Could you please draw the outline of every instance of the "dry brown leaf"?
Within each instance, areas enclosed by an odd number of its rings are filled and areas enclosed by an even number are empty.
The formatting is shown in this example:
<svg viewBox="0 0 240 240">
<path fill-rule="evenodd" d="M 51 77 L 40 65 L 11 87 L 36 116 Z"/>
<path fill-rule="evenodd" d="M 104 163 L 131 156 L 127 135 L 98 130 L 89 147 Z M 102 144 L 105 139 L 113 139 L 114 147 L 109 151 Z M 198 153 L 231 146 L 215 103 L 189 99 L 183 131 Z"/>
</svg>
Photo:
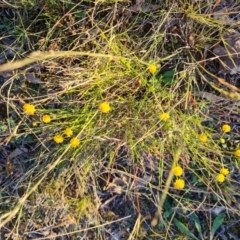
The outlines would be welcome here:
<svg viewBox="0 0 240 240">
<path fill-rule="evenodd" d="M 13 165 L 11 160 L 16 157 L 26 152 L 28 152 L 28 149 L 24 148 L 18 148 L 16 149 L 8 155 L 6 163 L 6 167 L 7 171 L 10 175 L 13 174 Z"/>
<path fill-rule="evenodd" d="M 43 83 L 39 80 L 41 79 L 36 78 L 34 73 L 26 73 L 25 76 L 25 80 L 30 83 L 35 84 L 40 84 Z"/>
<path fill-rule="evenodd" d="M 16 148 L 15 150 L 8 155 L 8 161 L 9 161 L 18 156 L 29 151 L 28 150 L 27 148 Z"/>
<path fill-rule="evenodd" d="M 156 211 L 151 221 L 151 225 L 152 227 L 156 227 L 157 223 L 158 225 L 159 220 L 161 220 L 161 214 L 159 210 L 156 210 Z"/>
<path fill-rule="evenodd" d="M 142 79 L 139 78 L 135 79 L 132 83 L 132 88 L 135 88 L 133 89 L 138 88 L 142 85 L 142 84 L 141 80 Z"/>
<path fill-rule="evenodd" d="M 119 186 L 123 186 L 127 185 L 127 182 L 120 178 L 115 178 L 113 181 L 113 183 Z"/>
<path fill-rule="evenodd" d="M 142 9 L 142 11 L 146 13 L 155 11 L 159 9 L 160 7 L 161 6 L 156 4 L 152 4 L 148 6 L 147 6 Z"/>
<path fill-rule="evenodd" d="M 197 34 L 193 33 L 190 33 L 188 36 L 188 42 L 189 46 L 194 46 L 195 42 L 195 35 Z"/>
<path fill-rule="evenodd" d="M 126 10 L 129 16 L 131 16 L 131 12 L 137 12 L 141 11 L 146 13 L 154 11 L 160 8 L 160 5 L 156 4 L 148 4 L 150 5 L 145 4 L 145 0 L 138 0 L 137 2 L 136 0 L 136 4 L 127 9 Z"/>
<path fill-rule="evenodd" d="M 217 12 L 213 13 L 213 15 L 214 19 L 215 19 L 219 20 L 222 24 L 226 25 L 230 25 L 235 23 L 235 21 L 229 17 L 229 12 L 227 8 L 222 10 L 220 11 L 222 12 Z"/>
<path fill-rule="evenodd" d="M 240 33 L 236 32 L 232 33 L 229 33 L 223 36 L 223 40 L 224 46 L 223 46 L 219 44 L 215 47 L 214 46 L 213 52 L 219 57 L 221 64 L 219 69 L 219 73 L 229 73 L 234 74 L 238 73 L 238 71 L 240 67 Z"/>
<path fill-rule="evenodd" d="M 145 0 L 136 0 L 136 4 L 134 5 L 141 6 L 145 3 Z"/>
</svg>

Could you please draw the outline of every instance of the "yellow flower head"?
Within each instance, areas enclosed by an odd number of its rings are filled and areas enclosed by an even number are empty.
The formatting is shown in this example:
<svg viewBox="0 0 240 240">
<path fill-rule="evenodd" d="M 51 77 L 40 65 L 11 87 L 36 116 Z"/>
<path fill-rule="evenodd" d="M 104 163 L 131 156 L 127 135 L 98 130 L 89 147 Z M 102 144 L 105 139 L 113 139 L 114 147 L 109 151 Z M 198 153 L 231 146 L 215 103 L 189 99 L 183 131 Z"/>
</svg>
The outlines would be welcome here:
<svg viewBox="0 0 240 240">
<path fill-rule="evenodd" d="M 42 122 L 47 123 L 51 122 L 51 118 L 50 115 L 49 115 L 46 114 L 42 116 Z"/>
<path fill-rule="evenodd" d="M 54 141 L 59 144 L 60 143 L 62 143 L 64 139 L 63 138 L 62 136 L 58 134 L 59 135 L 55 135 L 53 138 Z"/>
<path fill-rule="evenodd" d="M 151 74 L 154 74 L 157 70 L 157 66 L 153 64 L 151 64 L 148 69 Z"/>
<path fill-rule="evenodd" d="M 229 174 L 229 170 L 227 168 L 224 168 L 220 169 L 220 174 L 224 175 L 224 176 Z"/>
<path fill-rule="evenodd" d="M 177 166 L 173 168 L 173 174 L 176 176 L 181 176 L 183 173 L 183 169 L 179 166 Z"/>
<path fill-rule="evenodd" d="M 240 149 L 237 149 L 235 152 L 235 156 L 240 157 Z"/>
<path fill-rule="evenodd" d="M 75 147 L 79 146 L 80 142 L 78 138 L 75 137 L 71 139 L 70 142 L 70 143 L 73 148 L 77 148 Z"/>
<path fill-rule="evenodd" d="M 34 114 L 36 110 L 34 105 L 30 104 L 24 104 L 23 107 L 24 112 L 28 115 L 34 115 Z"/>
<path fill-rule="evenodd" d="M 222 131 L 225 133 L 227 133 L 231 131 L 231 126 L 227 124 L 226 124 L 222 126 Z"/>
<path fill-rule="evenodd" d="M 99 107 L 100 111 L 104 113 L 108 113 L 110 110 L 110 106 L 108 102 L 104 102 L 100 104 L 99 103 Z"/>
<path fill-rule="evenodd" d="M 178 189 L 183 189 L 185 185 L 185 181 L 182 179 L 177 179 L 174 183 L 174 187 Z"/>
<path fill-rule="evenodd" d="M 207 142 L 207 138 L 208 139 L 206 134 L 202 134 L 204 133 L 200 134 L 199 135 L 198 137 L 200 141 L 204 143 Z"/>
<path fill-rule="evenodd" d="M 225 181 L 225 176 L 224 175 L 220 173 L 220 174 L 217 175 L 217 181 L 221 183 Z"/>
<path fill-rule="evenodd" d="M 68 137 L 71 137 L 73 135 L 73 131 L 69 128 L 67 128 L 64 130 L 64 134 Z"/>
<path fill-rule="evenodd" d="M 161 113 L 159 116 L 160 120 L 161 120 L 165 122 L 170 118 L 170 115 L 167 113 Z"/>
</svg>

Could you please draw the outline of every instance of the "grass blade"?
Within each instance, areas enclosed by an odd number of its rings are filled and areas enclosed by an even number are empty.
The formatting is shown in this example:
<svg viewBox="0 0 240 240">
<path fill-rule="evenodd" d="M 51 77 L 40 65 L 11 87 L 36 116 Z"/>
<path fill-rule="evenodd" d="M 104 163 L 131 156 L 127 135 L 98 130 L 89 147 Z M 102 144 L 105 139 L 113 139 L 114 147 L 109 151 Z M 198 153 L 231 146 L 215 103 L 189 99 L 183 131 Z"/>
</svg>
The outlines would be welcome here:
<svg viewBox="0 0 240 240">
<path fill-rule="evenodd" d="M 193 239 L 198 240 L 199 240 L 194 234 L 190 232 L 190 230 L 186 227 L 188 226 L 186 226 L 181 222 L 175 218 L 173 220 L 174 223 L 179 229 L 181 231 Z"/>
</svg>

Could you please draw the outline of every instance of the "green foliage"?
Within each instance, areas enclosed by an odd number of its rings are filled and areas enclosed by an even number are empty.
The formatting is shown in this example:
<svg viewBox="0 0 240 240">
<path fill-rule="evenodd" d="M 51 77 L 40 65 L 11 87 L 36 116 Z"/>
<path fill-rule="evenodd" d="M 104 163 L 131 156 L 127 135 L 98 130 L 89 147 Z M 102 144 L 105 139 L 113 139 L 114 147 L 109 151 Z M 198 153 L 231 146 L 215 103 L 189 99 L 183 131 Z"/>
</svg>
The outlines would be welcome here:
<svg viewBox="0 0 240 240">
<path fill-rule="evenodd" d="M 204 239 L 202 232 L 201 224 L 199 219 L 197 215 L 194 213 L 193 213 L 189 216 L 192 220 L 193 219 L 195 226 L 199 234 L 200 239 L 204 240 L 202 239 Z"/>
<path fill-rule="evenodd" d="M 226 214 L 224 213 L 220 213 L 214 220 L 212 226 L 210 234 L 210 240 L 212 240 L 214 236 L 214 235 L 219 227 L 220 227 L 224 220 L 224 218 Z"/>
<path fill-rule="evenodd" d="M 160 81 L 162 81 L 165 85 L 169 86 L 170 84 L 170 86 L 176 81 L 174 80 L 175 70 L 173 69 L 168 71 L 167 71 L 160 75 Z"/>
<path fill-rule="evenodd" d="M 0 131 L 3 132 L 7 131 L 8 130 L 8 126 L 5 124 L 0 124 Z"/>
<path fill-rule="evenodd" d="M 180 221 L 176 218 L 173 219 L 174 224 L 178 227 L 178 229 L 193 239 L 200 240 L 198 239 L 204 240 L 202 229 L 200 221 L 198 217 L 195 213 L 193 213 L 189 216 L 194 222 L 195 227 L 197 230 L 199 235 L 198 237 L 194 235 L 190 229 L 182 222 Z M 210 230 L 210 239 L 212 240 L 218 228 L 220 227 L 224 220 L 225 215 L 227 214 L 223 213 L 220 213 L 214 220 L 212 226 Z"/>
<path fill-rule="evenodd" d="M 188 236 L 192 238 L 192 239 L 199 240 L 188 228 L 186 225 L 175 218 L 173 220 L 174 224 L 178 227 L 178 229 L 184 233 Z"/>
</svg>

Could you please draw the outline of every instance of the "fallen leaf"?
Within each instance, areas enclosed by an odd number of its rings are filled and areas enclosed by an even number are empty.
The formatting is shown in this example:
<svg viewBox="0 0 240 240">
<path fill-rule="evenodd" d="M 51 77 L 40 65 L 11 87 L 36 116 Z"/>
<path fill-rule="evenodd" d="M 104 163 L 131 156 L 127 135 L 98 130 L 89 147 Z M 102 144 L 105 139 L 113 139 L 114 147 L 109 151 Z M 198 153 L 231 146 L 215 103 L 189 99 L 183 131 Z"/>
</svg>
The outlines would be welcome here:
<svg viewBox="0 0 240 240">
<path fill-rule="evenodd" d="M 132 83 L 132 88 L 139 88 L 142 84 L 141 80 L 142 79 L 139 78 L 135 79 Z"/>
<path fill-rule="evenodd" d="M 24 148 L 16 148 L 15 150 L 8 155 L 6 163 L 6 168 L 9 174 L 12 175 L 13 173 L 13 165 L 11 160 L 16 157 L 26 152 L 28 152 L 28 149 Z"/>
<path fill-rule="evenodd" d="M 188 42 L 189 46 L 194 46 L 195 42 L 195 34 L 194 33 L 190 33 L 188 36 Z"/>
<path fill-rule="evenodd" d="M 37 78 L 36 78 L 34 73 L 26 73 L 25 76 L 25 80 L 30 83 L 35 84 L 41 84 L 42 82 Z"/>
<path fill-rule="evenodd" d="M 219 73 L 224 73 L 224 74 L 228 73 L 235 74 L 239 72 L 240 64 L 240 33 L 236 32 L 232 32 L 227 34 L 222 37 L 222 41 L 223 45 L 220 43 L 215 46 L 213 50 L 216 56 L 219 56 L 220 63 Z"/>
<path fill-rule="evenodd" d="M 8 159 L 9 161 L 18 156 L 29 151 L 28 150 L 27 148 L 16 148 L 15 150 L 8 155 Z"/>
</svg>

